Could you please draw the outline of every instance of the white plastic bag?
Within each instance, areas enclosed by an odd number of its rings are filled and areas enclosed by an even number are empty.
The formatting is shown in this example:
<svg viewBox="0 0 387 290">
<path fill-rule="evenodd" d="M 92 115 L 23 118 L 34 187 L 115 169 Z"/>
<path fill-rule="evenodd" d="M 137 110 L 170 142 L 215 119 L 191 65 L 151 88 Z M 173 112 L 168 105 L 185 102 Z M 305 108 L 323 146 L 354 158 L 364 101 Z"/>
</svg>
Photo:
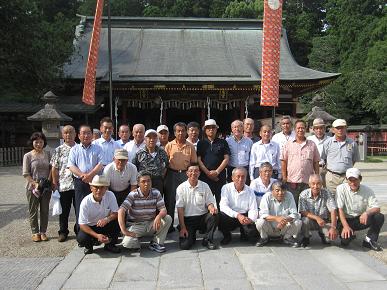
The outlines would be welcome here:
<svg viewBox="0 0 387 290">
<path fill-rule="evenodd" d="M 60 201 L 60 195 L 58 191 L 59 190 L 55 190 L 52 195 L 51 197 L 52 205 L 52 216 L 60 215 L 62 213 L 62 209 Z"/>
</svg>

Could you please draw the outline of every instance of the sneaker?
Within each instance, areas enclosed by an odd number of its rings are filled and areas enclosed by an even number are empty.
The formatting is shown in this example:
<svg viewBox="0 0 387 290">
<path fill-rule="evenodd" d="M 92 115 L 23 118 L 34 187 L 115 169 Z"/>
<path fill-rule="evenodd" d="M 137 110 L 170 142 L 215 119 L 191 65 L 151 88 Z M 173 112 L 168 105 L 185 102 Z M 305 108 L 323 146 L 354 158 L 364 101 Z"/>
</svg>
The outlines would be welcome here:
<svg viewBox="0 0 387 290">
<path fill-rule="evenodd" d="M 370 249 L 376 251 L 381 251 L 383 250 L 381 246 L 375 241 L 371 240 L 370 239 L 368 243 L 365 239 L 362 244 L 362 246 Z"/>
<path fill-rule="evenodd" d="M 84 250 L 84 254 L 86 255 L 94 253 L 93 252 L 93 247 L 87 248 L 89 247 L 85 247 Z"/>
<path fill-rule="evenodd" d="M 40 235 L 41 241 L 48 241 L 49 239 L 46 234 L 47 233 L 41 233 Z"/>
<path fill-rule="evenodd" d="M 243 230 L 241 230 L 240 235 L 240 241 L 249 241 L 249 238 Z"/>
<path fill-rule="evenodd" d="M 153 241 L 152 241 L 149 246 L 149 249 L 153 251 L 155 251 L 159 253 L 162 253 L 166 251 L 166 250 L 165 246 L 159 244 Z"/>
<path fill-rule="evenodd" d="M 327 240 L 325 235 L 323 234 L 325 233 L 319 232 L 318 233 L 318 234 L 321 240 L 322 244 L 328 245 L 329 244 L 331 243 Z"/>
<path fill-rule="evenodd" d="M 60 233 L 58 237 L 58 242 L 65 242 L 67 239 L 67 235 L 63 233 Z"/>
<path fill-rule="evenodd" d="M 32 240 L 35 242 L 40 242 L 41 241 L 41 237 L 40 234 L 33 234 L 32 236 Z"/>
<path fill-rule="evenodd" d="M 346 247 L 350 245 L 348 244 L 350 244 L 352 240 L 356 239 L 356 236 L 355 235 L 351 235 L 353 236 L 349 236 L 351 237 L 346 239 L 341 238 L 341 246 Z"/>
<path fill-rule="evenodd" d="M 269 242 L 269 239 L 267 238 L 259 238 L 259 239 L 256 244 L 256 247 L 262 247 Z"/>
<path fill-rule="evenodd" d="M 168 233 L 171 233 L 176 231 L 175 227 L 173 227 L 172 224 L 168 230 Z"/>
<path fill-rule="evenodd" d="M 299 242 L 293 237 L 287 237 L 289 238 L 284 238 L 283 241 L 283 243 L 290 246 L 294 248 L 299 247 Z"/>
<path fill-rule="evenodd" d="M 116 253 L 120 253 L 121 251 L 122 250 L 115 245 L 110 243 L 108 245 L 107 243 L 104 247 L 104 250 L 109 252 Z"/>
<path fill-rule="evenodd" d="M 231 233 L 223 233 L 224 237 L 221 241 L 222 246 L 223 245 L 226 245 L 230 243 L 232 239 Z"/>
<path fill-rule="evenodd" d="M 207 240 L 209 239 L 204 239 L 202 240 L 202 244 L 205 248 L 206 247 L 211 250 L 213 250 L 217 248 L 215 243 L 212 243 L 214 242 Z"/>
<path fill-rule="evenodd" d="M 310 238 L 308 238 L 304 237 L 302 240 L 301 244 L 303 248 L 304 246 L 304 248 L 308 246 L 309 246 L 310 242 Z"/>
</svg>

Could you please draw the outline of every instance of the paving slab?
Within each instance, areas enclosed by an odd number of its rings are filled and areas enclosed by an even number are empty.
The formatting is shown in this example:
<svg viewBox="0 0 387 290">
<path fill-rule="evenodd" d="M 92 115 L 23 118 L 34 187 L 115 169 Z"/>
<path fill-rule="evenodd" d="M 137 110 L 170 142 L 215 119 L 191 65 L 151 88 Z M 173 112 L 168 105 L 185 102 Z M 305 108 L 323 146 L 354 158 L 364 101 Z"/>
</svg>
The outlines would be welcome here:
<svg viewBox="0 0 387 290">
<path fill-rule="evenodd" d="M 63 289 L 105 289 L 109 287 L 119 263 L 121 262 L 121 258 L 112 258 L 88 259 L 84 258 L 78 266 L 70 277 L 66 282 L 63 287 Z"/>
<path fill-rule="evenodd" d="M 294 278 L 301 287 L 302 289 L 319 290 L 339 290 L 346 289 L 346 285 L 342 282 L 337 279 L 334 275 L 330 274 L 323 274 L 319 275 L 301 275 L 303 276 L 298 275 L 294 277 Z"/>
<path fill-rule="evenodd" d="M 383 290 L 387 289 L 387 282 L 385 281 L 372 281 L 370 282 L 356 282 L 346 283 L 346 285 L 349 289 L 354 290 L 362 290 L 366 289 L 379 290 Z"/>
<path fill-rule="evenodd" d="M 123 257 L 117 269 L 112 282 L 130 282 L 130 286 L 133 282 L 150 281 L 157 281 L 158 273 L 158 269 L 160 261 L 160 257 L 144 258 L 139 256 L 137 257 Z"/>
<path fill-rule="evenodd" d="M 218 279 L 214 280 L 213 279 L 209 280 L 205 280 L 204 283 L 205 286 L 204 289 L 209 290 L 218 290 L 222 289 L 233 290 L 249 290 L 253 289 L 251 284 L 248 280 L 244 279 L 222 279 L 218 280 Z"/>
<path fill-rule="evenodd" d="M 109 288 L 107 289 L 112 290 L 154 290 L 158 289 L 156 287 L 157 282 L 155 281 L 133 281 L 129 283 L 127 282 L 112 282 Z"/>
<path fill-rule="evenodd" d="M 363 263 L 358 259 L 343 249 L 335 247 L 330 247 L 323 250 L 310 250 L 311 255 L 313 255 L 319 262 L 323 264 L 330 269 L 333 274 L 339 279 L 344 282 L 372 281 L 385 280 L 383 276 L 374 270 Z"/>
</svg>

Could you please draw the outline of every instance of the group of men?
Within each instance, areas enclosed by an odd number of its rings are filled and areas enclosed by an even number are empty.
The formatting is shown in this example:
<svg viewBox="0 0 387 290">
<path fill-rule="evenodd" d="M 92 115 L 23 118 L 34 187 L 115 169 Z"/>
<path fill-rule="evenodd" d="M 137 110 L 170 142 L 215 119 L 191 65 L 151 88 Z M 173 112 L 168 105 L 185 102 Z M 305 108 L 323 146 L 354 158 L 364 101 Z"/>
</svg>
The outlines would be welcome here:
<svg viewBox="0 0 387 290">
<path fill-rule="evenodd" d="M 163 125 L 146 130 L 143 124 L 135 124 L 132 130 L 133 140 L 129 140 L 130 132 L 128 125 L 119 126 L 120 141 L 112 139 L 113 123 L 110 118 L 103 118 L 100 122 L 101 137 L 93 141 L 91 128 L 87 125 L 80 126 L 78 136 L 80 143 L 75 143 L 75 129 L 69 125 L 62 129 L 64 144 L 56 149 L 52 159 L 53 183 L 61 194 L 62 213 L 60 219 L 59 242 L 66 241 L 68 234 L 68 217 L 73 201 L 76 217 L 75 230 L 79 244 L 85 248 L 85 254 L 92 253 L 94 244 L 103 242 L 105 250 L 117 253 L 121 250 L 116 246 L 120 231 L 123 237 L 122 247 L 139 250 L 141 237 L 149 235 L 153 237 L 149 245 L 150 249 L 159 252 L 166 251 L 164 242 L 168 233 L 175 231 L 174 216 L 177 208 L 180 249 L 190 249 L 195 242 L 197 231 L 203 234 L 202 244 L 209 249 L 216 249 L 214 234 L 217 228 L 223 233 L 222 246 L 232 241 L 232 231 L 239 228 L 241 240 L 252 241 L 261 247 L 273 239 L 279 239 L 293 247 L 309 245 L 311 232 L 316 230 L 325 245 L 340 236 L 342 246 L 348 245 L 359 229 L 370 228 L 362 245 L 375 250 L 382 250 L 377 241 L 384 218 L 371 189 L 361 183 L 361 172 L 352 166 L 359 160 L 357 144 L 346 136 L 346 121 L 339 119 L 333 122 L 333 137 L 327 137 L 324 121 L 316 118 L 313 123 L 314 135 L 306 138 L 306 123 L 300 119 L 295 122 L 293 132 L 291 118 L 285 115 L 281 120 L 282 131 L 272 136 L 272 128 L 264 124 L 260 129 L 260 140 L 253 136 L 254 124 L 253 119 L 237 120 L 231 123 L 231 135 L 224 140 L 217 137 L 218 124 L 212 119 L 206 120 L 202 129 L 203 138 L 199 140 L 200 127 L 198 123 L 176 123 L 173 128 L 175 138 L 169 142 L 169 128 Z"/>
</svg>

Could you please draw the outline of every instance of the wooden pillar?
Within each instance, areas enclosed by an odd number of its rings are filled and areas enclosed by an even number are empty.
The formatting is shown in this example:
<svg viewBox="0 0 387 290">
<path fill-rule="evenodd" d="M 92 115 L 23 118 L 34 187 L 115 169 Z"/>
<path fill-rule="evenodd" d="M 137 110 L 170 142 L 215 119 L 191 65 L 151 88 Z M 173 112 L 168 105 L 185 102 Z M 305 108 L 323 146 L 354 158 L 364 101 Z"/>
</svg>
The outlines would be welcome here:
<svg viewBox="0 0 387 290">
<path fill-rule="evenodd" d="M 246 119 L 245 118 L 245 103 L 244 101 L 240 101 L 240 115 L 239 119 L 242 120 Z"/>
<path fill-rule="evenodd" d="M 127 124 L 128 118 L 127 119 L 127 114 L 128 102 L 126 101 L 122 101 L 121 110 L 121 124 Z"/>
<path fill-rule="evenodd" d="M 167 124 L 167 110 L 165 109 L 163 109 L 162 114 L 162 124 Z"/>
<path fill-rule="evenodd" d="M 201 111 L 201 127 L 205 125 L 204 124 L 206 119 L 206 109 L 202 108 Z"/>
</svg>

